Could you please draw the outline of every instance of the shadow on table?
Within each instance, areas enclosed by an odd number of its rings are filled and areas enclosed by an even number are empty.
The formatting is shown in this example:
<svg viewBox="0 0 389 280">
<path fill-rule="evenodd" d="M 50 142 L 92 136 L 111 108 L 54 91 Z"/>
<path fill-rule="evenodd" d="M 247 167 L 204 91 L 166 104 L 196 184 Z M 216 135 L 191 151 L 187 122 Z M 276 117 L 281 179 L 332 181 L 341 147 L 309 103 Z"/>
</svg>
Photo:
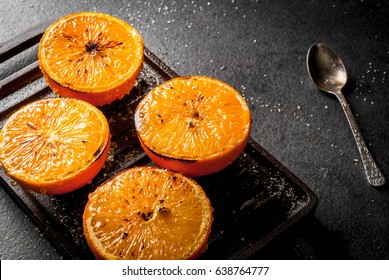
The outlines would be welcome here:
<svg viewBox="0 0 389 280">
<path fill-rule="evenodd" d="M 287 260 L 307 260 L 311 259 L 330 260 L 342 260 L 347 258 L 344 241 L 340 232 L 330 231 L 323 226 L 315 217 L 307 217 L 307 219 L 303 221 L 271 242 L 250 259 Z"/>
</svg>

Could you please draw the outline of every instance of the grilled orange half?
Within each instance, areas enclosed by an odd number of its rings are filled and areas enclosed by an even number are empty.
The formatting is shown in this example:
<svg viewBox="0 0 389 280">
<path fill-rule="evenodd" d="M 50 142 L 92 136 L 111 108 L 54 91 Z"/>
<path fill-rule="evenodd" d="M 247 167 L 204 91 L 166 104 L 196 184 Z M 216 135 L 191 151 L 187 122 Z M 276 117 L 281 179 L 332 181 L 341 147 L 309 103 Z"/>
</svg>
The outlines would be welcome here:
<svg viewBox="0 0 389 280">
<path fill-rule="evenodd" d="M 9 176 L 23 187 L 45 194 L 61 194 L 69 192 L 81 187 L 90 182 L 99 172 L 107 159 L 110 146 L 110 133 L 107 120 L 100 110 L 87 102 L 78 99 L 62 98 L 51 98 L 33 102 L 21 108 L 11 115 L 2 128 L 0 134 L 0 159 L 3 169 Z"/>
<path fill-rule="evenodd" d="M 96 106 L 108 104 L 123 97 L 130 92 L 143 65 L 143 40 L 137 30 L 124 21 L 110 15 L 92 12 L 82 12 L 68 15 L 58 20 L 48 27 L 41 39 L 38 53 L 39 65 L 46 80 L 53 91 L 62 96 L 78 98 L 87 101 Z"/>
<path fill-rule="evenodd" d="M 213 78 L 201 76 L 188 76 L 175 78 L 165 82 L 153 90 L 140 102 L 135 112 L 135 124 L 138 137 L 143 148 L 152 161 L 159 166 L 181 172 L 189 176 L 201 176 L 217 172 L 231 164 L 243 151 L 248 141 L 251 128 L 251 118 L 249 109 L 243 97 L 232 86 Z"/>
<path fill-rule="evenodd" d="M 169 170 L 143 166 L 128 169 L 120 173 L 97 188 L 95 192 L 91 193 L 83 214 L 83 225 L 85 236 L 91 250 L 98 259 L 192 259 L 197 258 L 208 248 L 207 243 L 210 234 L 213 217 L 211 204 L 205 192 L 194 180 Z"/>
</svg>

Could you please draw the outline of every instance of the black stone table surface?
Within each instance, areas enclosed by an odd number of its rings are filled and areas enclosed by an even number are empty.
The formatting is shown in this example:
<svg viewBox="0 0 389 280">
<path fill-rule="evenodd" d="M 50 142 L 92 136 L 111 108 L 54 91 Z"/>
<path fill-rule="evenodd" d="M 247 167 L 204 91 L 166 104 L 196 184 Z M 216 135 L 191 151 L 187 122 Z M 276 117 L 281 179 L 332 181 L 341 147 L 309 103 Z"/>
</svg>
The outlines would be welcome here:
<svg viewBox="0 0 389 280">
<path fill-rule="evenodd" d="M 275 239 L 254 257 L 260 259 L 389 259 L 389 186 L 374 188 L 368 184 L 352 134 L 341 107 L 335 98 L 318 90 L 307 75 L 306 54 L 309 47 L 316 42 L 327 43 L 341 55 L 350 75 L 350 84 L 345 94 L 369 148 L 385 176 L 389 178 L 389 1 L 353 0 L 349 1 L 331 0 L 327 1 L 311 0 L 298 1 L 260 0 L 184 0 L 82 1 L 0 0 L 0 42 L 6 41 L 37 23 L 79 11 L 95 11 L 112 14 L 128 22 L 140 31 L 148 48 L 180 75 L 205 75 L 215 77 L 232 85 L 245 97 L 251 109 L 253 121 L 252 138 L 262 146 L 314 191 L 318 197 L 318 205 L 314 215 L 295 228 Z M 0 190 L 0 259 L 59 259 L 63 258 L 1 187 Z M 33 49 L 0 65 L 0 80 L 37 59 L 37 48 Z"/>
</svg>

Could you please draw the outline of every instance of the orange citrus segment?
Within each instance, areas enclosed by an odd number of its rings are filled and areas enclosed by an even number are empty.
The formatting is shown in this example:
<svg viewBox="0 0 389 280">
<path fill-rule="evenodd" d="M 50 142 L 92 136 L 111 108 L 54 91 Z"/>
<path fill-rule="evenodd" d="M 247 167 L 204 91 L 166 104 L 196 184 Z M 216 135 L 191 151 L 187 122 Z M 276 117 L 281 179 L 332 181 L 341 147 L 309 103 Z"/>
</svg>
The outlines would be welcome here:
<svg viewBox="0 0 389 280">
<path fill-rule="evenodd" d="M 108 155 L 110 134 L 107 120 L 100 110 L 86 102 L 77 99 L 53 98 L 33 102 L 16 111 L 6 122 L 0 133 L 0 158 L 3 168 L 12 178 L 23 186 L 40 192 L 53 194 L 71 191 L 87 183 L 95 176 L 102 167 Z"/>
<path fill-rule="evenodd" d="M 249 109 L 246 103 L 239 93 L 230 86 L 213 78 L 198 76 L 181 77 L 170 80 L 162 84 L 153 90 L 144 98 L 136 109 L 135 118 L 136 129 L 141 143 L 149 155 L 158 165 L 180 171 L 192 176 L 198 176 L 215 172 L 230 164 L 242 151 L 248 140 L 251 127 L 251 119 Z"/>
<path fill-rule="evenodd" d="M 122 172 L 97 188 L 95 192 L 91 193 L 83 215 L 83 226 L 86 239 L 93 253 L 100 259 L 181 259 L 196 258 L 207 249 L 207 241 L 210 233 L 212 221 L 212 208 L 210 202 L 202 188 L 193 180 L 173 171 L 151 167 L 135 167 Z"/>
<path fill-rule="evenodd" d="M 105 14 L 90 12 L 71 14 L 60 19 L 51 25 L 42 36 L 38 54 L 40 66 L 47 80 L 52 80 L 49 84 L 59 95 L 69 96 L 68 91 L 74 91 L 75 97 L 83 98 L 82 93 L 94 96 L 96 100 L 88 101 L 100 105 L 100 103 L 110 102 L 129 92 L 134 83 L 137 76 L 141 70 L 143 63 L 143 40 L 140 34 L 131 26 L 118 18 Z M 104 95 L 113 95 L 112 99 L 99 102 L 99 98 L 108 98 Z M 55 83 L 59 85 L 55 88 Z"/>
</svg>

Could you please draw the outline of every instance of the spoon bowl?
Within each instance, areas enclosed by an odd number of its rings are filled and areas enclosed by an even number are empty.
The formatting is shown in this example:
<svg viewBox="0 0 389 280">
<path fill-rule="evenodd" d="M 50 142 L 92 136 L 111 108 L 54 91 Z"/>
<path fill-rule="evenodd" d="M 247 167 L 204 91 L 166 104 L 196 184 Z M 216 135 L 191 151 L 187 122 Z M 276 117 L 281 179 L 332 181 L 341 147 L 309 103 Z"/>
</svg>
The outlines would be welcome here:
<svg viewBox="0 0 389 280">
<path fill-rule="evenodd" d="M 312 79 L 317 86 L 323 91 L 333 93 L 340 92 L 342 88 L 346 85 L 347 81 L 347 74 L 346 69 L 340 57 L 329 47 L 321 43 L 319 43 L 310 47 L 308 51 L 307 58 L 307 65 L 308 71 Z"/>
<path fill-rule="evenodd" d="M 322 43 L 317 43 L 310 47 L 307 54 L 307 66 L 308 72 L 312 80 L 320 90 L 334 94 L 341 104 L 348 121 L 358 148 L 366 175 L 369 183 L 374 186 L 381 186 L 386 182 L 384 177 L 370 153 L 365 143 L 349 106 L 342 92 L 342 90 L 348 81 L 346 69 L 340 57 L 328 46 Z"/>
</svg>

